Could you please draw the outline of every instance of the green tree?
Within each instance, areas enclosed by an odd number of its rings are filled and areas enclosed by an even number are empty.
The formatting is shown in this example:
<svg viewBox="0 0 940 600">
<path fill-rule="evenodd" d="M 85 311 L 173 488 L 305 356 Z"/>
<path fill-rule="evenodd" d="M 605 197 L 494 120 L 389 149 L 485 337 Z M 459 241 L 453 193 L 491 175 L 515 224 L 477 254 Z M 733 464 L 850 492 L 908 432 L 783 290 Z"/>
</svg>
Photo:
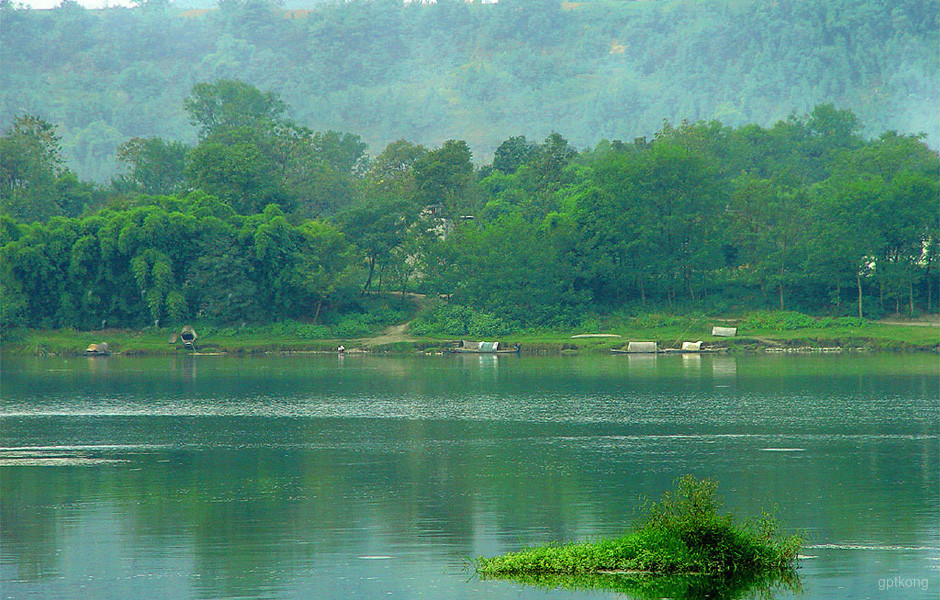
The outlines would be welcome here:
<svg viewBox="0 0 940 600">
<path fill-rule="evenodd" d="M 469 195 L 473 174 L 472 156 L 467 142 L 460 140 L 448 140 L 439 148 L 431 151 L 414 162 L 413 169 L 417 189 L 416 194 L 419 204 L 424 206 L 443 205 L 447 215 L 454 217 L 472 212 L 472 201 Z"/>
<path fill-rule="evenodd" d="M 23 115 L 16 120 L 0 139 L 0 206 L 6 212 L 19 219 L 29 221 L 41 220 L 64 213 L 55 194 L 56 179 L 65 172 L 61 151 L 61 139 L 56 131 L 56 127 L 42 118 L 30 115 Z"/>
<path fill-rule="evenodd" d="M 224 135 L 214 136 L 200 143 L 188 155 L 185 172 L 191 187 L 200 189 L 229 203 L 243 214 L 258 212 L 269 204 L 287 204 L 287 196 L 281 185 L 277 163 L 260 148 L 257 133 L 246 129 L 229 131 Z"/>
<path fill-rule="evenodd" d="M 184 108 L 189 115 L 192 124 L 197 127 L 200 140 L 205 139 L 215 133 L 230 129 L 265 127 L 272 123 L 279 121 L 286 110 L 286 105 L 275 92 L 262 92 L 253 86 L 240 81 L 223 79 L 212 83 L 199 83 L 195 85 L 189 95 L 184 101 Z"/>
<path fill-rule="evenodd" d="M 347 288 L 351 287 L 354 270 L 351 259 L 352 253 L 341 232 L 330 224 L 312 220 L 306 222 L 301 230 L 304 247 L 296 267 L 296 283 L 314 301 L 313 322 L 317 323 L 324 303 L 329 303 Z"/>
<path fill-rule="evenodd" d="M 369 201 L 363 202 L 346 210 L 338 216 L 338 221 L 348 240 L 358 248 L 364 257 L 367 267 L 367 277 L 362 289 L 363 295 L 371 289 L 376 271 L 390 261 L 393 251 L 404 243 L 408 231 L 416 221 L 418 215 L 412 204 L 406 200 L 393 197 L 375 197 Z"/>
<path fill-rule="evenodd" d="M 118 159 L 129 167 L 129 172 L 116 180 L 116 187 L 149 194 L 170 194 L 182 192 L 185 186 L 185 171 L 186 157 L 189 147 L 181 142 L 168 141 L 156 137 L 152 138 L 134 138 L 121 145 L 117 152 Z"/>
<path fill-rule="evenodd" d="M 501 143 L 495 151 L 492 168 L 506 174 L 512 174 L 537 151 L 537 146 L 527 140 L 525 136 L 511 137 Z"/>
</svg>

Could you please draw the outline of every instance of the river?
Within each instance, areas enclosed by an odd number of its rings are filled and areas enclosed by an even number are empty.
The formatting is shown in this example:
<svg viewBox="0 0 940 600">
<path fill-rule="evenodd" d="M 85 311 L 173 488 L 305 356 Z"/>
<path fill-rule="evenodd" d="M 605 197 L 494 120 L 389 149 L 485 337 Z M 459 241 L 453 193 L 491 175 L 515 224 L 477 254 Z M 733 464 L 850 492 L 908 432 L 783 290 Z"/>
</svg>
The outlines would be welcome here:
<svg viewBox="0 0 940 600">
<path fill-rule="evenodd" d="M 360 355 L 247 358 L 174 356 L 151 358 L 3 358 L 0 385 L 0 586 L 3 598 L 81 599 L 116 598 L 207 599 L 211 598 L 574 599 L 620 597 L 615 593 L 539 588 L 476 578 L 467 559 L 552 541 L 586 540 L 620 534 L 640 515 L 645 498 L 656 499 L 685 473 L 716 479 L 726 509 L 745 517 L 772 509 L 782 524 L 809 536 L 799 571 L 803 592 L 776 591 L 776 598 L 937 598 L 940 580 L 940 364 L 935 355 L 859 355 L 819 356 L 479 356 L 393 357 Z"/>
</svg>

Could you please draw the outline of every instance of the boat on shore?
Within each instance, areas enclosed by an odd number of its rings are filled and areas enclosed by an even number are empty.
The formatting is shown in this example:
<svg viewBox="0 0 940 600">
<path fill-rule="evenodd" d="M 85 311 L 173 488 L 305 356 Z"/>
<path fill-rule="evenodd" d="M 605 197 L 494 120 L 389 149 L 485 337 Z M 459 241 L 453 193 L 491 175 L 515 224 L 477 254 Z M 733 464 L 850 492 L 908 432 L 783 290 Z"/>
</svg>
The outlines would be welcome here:
<svg viewBox="0 0 940 600">
<path fill-rule="evenodd" d="M 103 342 L 99 343 L 92 343 L 85 349 L 84 354 L 85 356 L 98 357 L 103 357 L 110 356 L 111 352 L 107 342 Z"/>
<path fill-rule="evenodd" d="M 521 348 L 518 343 L 508 347 L 500 345 L 500 342 L 484 342 L 462 341 L 460 346 L 448 349 L 445 352 L 452 353 L 481 354 L 518 354 Z"/>
<path fill-rule="evenodd" d="M 613 354 L 694 354 L 717 353 L 728 352 L 729 348 L 719 347 L 703 347 L 702 341 L 694 342 L 683 342 L 681 348 L 660 348 L 657 342 L 646 342 L 630 341 L 626 348 L 610 349 Z"/>
</svg>

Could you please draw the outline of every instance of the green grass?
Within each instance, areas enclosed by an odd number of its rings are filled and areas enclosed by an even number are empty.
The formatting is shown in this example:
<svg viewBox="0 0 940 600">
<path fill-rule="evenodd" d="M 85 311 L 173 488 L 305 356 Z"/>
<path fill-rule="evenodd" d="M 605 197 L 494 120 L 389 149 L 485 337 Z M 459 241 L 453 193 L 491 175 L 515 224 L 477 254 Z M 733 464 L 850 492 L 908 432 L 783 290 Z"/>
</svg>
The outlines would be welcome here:
<svg viewBox="0 0 940 600">
<path fill-rule="evenodd" d="M 5 331 L 3 335 L 3 351 L 23 355 L 50 355 L 69 356 L 80 355 L 90 343 L 107 342 L 112 353 L 130 355 L 160 355 L 186 351 L 180 343 L 170 344 L 169 340 L 172 335 L 179 332 L 177 328 L 149 329 L 141 330 L 112 329 L 91 331 L 82 331 L 71 329 L 38 330 L 24 329 Z M 291 333 L 276 333 L 271 329 L 259 328 L 247 331 L 229 330 L 214 330 L 196 325 L 196 330 L 199 335 L 196 345 L 199 351 L 238 354 L 287 351 L 310 351 L 335 349 L 337 341 L 328 339 L 305 339 Z"/>
<path fill-rule="evenodd" d="M 765 514 L 757 520 L 738 522 L 729 514 L 721 514 L 714 481 L 685 476 L 678 481 L 675 492 L 667 492 L 660 501 L 647 505 L 647 514 L 633 530 L 616 539 L 538 547 L 495 557 L 477 559 L 475 566 L 480 576 L 494 578 L 543 578 L 573 577 L 621 575 L 641 580 L 649 576 L 694 576 L 723 580 L 762 581 L 792 578 L 798 554 L 805 540 L 799 535 L 782 536 L 775 518 Z"/>
<path fill-rule="evenodd" d="M 407 334 L 417 340 L 383 347 L 383 351 L 408 353 L 422 349 L 446 346 L 446 341 L 464 338 L 521 344 L 524 354 L 603 353 L 625 346 L 629 341 L 657 341 L 662 348 L 677 347 L 681 341 L 703 340 L 708 345 L 727 347 L 734 351 L 759 351 L 768 346 L 862 348 L 881 351 L 938 351 L 940 347 L 940 328 L 910 325 L 883 324 L 850 318 L 815 318 L 797 313 L 753 313 L 731 323 L 703 316 L 649 314 L 630 316 L 588 317 L 580 327 L 553 329 L 508 329 L 506 325 L 480 313 L 459 309 L 442 311 L 439 304 L 432 304 L 414 322 Z M 351 349 L 356 346 L 355 340 L 378 334 L 389 326 L 411 319 L 417 306 L 400 305 L 397 301 L 387 306 L 374 306 L 367 312 L 347 315 L 328 324 L 316 325 L 292 321 L 242 326 L 221 326 L 193 323 L 200 336 L 199 349 L 237 354 L 272 352 L 332 350 L 341 342 Z M 70 329 L 19 329 L 3 331 L 2 347 L 5 352 L 33 355 L 52 354 L 79 355 L 89 343 L 107 341 L 113 351 L 126 354 L 167 354 L 179 351 L 167 341 L 179 328 L 85 331 Z M 718 338 L 711 335 L 712 325 L 738 326 L 738 337 Z M 620 338 L 571 338 L 584 333 L 617 333 Z"/>
</svg>

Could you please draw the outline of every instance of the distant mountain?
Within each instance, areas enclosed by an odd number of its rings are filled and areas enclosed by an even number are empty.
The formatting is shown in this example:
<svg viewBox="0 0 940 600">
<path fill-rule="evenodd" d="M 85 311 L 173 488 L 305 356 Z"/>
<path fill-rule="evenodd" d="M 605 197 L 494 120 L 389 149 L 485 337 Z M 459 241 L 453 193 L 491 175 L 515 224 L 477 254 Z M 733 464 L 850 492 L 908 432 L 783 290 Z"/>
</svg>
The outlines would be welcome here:
<svg viewBox="0 0 940 600">
<path fill-rule="evenodd" d="M 630 140 L 656 131 L 664 121 L 719 119 L 730 126 L 752 122 L 766 125 L 826 102 L 853 109 L 870 131 L 925 132 L 934 148 L 940 142 L 938 0 L 901 0 L 889 3 L 872 0 L 659 0 L 651 2 L 600 0 L 560 3 L 554 0 L 503 0 L 495 5 L 447 0 L 425 4 L 386 0 L 349 2 L 226 0 L 217 7 L 195 0 L 170 3 L 152 0 L 138 7 L 85 10 L 72 2 L 44 12 L 3 5 L 0 29 L 4 49 L 0 74 L 0 122 L 5 129 L 17 115 L 30 112 L 60 125 L 65 153 L 80 175 L 104 181 L 119 169 L 114 148 L 131 137 L 157 136 L 191 143 L 196 135 L 181 106 L 194 83 L 235 78 L 281 94 L 295 120 L 316 130 L 337 129 L 360 134 L 376 155 L 388 142 L 403 138 L 433 146 L 453 137 L 468 141 L 477 161 L 487 160 L 501 140 L 520 133 L 539 140 L 554 129 L 580 147 L 606 137 Z"/>
<path fill-rule="evenodd" d="M 171 0 L 171 5 L 178 9 L 183 10 L 216 9 L 219 4 L 218 0 Z M 336 2 L 336 0 L 284 0 L 276 3 L 276 5 L 288 10 L 316 8 L 316 6 Z"/>
</svg>

